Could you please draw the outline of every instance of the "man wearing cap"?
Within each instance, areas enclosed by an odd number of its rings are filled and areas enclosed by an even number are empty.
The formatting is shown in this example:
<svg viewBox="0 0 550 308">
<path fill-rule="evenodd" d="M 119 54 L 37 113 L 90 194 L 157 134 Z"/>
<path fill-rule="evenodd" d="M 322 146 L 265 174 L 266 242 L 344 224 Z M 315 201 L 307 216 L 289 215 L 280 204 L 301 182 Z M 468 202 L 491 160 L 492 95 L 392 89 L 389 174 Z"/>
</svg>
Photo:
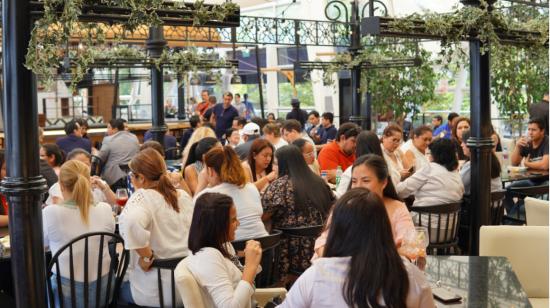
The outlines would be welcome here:
<svg viewBox="0 0 550 308">
<path fill-rule="evenodd" d="M 300 122 L 302 128 L 305 127 L 305 124 L 308 119 L 308 115 L 306 111 L 301 109 L 300 108 L 300 102 L 297 98 L 293 98 L 291 101 L 292 109 L 286 116 L 286 120 L 294 119 Z"/>
<path fill-rule="evenodd" d="M 223 99 L 223 103 L 215 105 L 212 112 L 215 119 L 215 132 L 218 139 L 222 140 L 224 135 L 228 128 L 231 128 L 233 123 L 234 118 L 240 116 L 236 108 L 232 106 L 233 96 L 232 92 L 225 92 Z"/>
<path fill-rule="evenodd" d="M 244 143 L 237 146 L 234 150 L 239 156 L 240 160 L 245 160 L 249 154 L 252 143 L 254 140 L 260 137 L 260 126 L 255 123 L 250 122 L 245 125 L 242 130 L 242 139 Z"/>
</svg>

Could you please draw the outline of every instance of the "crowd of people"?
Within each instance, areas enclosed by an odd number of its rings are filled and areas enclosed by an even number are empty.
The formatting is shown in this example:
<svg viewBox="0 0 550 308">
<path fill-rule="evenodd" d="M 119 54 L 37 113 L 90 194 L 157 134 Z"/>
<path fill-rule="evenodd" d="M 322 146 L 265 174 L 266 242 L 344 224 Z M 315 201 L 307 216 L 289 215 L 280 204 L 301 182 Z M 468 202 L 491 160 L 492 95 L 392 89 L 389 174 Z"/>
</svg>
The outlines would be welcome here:
<svg viewBox="0 0 550 308">
<path fill-rule="evenodd" d="M 126 129 L 124 119 L 112 119 L 107 126 L 107 135 L 98 149 L 86 137 L 85 125 L 80 118 L 69 122 L 65 129 L 67 135 L 53 144 L 42 143 L 39 155 L 54 176 L 43 212 L 44 242 L 53 253 L 71 239 L 88 232 L 100 231 L 115 232 L 116 189 L 128 189 L 130 197 L 118 217 L 119 229 L 126 249 L 131 251 L 128 278 L 119 292 L 122 303 L 150 306 L 158 305 L 157 273 L 149 270 L 155 259 L 186 257 L 188 269 L 206 292 L 207 302 L 216 307 L 249 307 L 255 279 L 263 251 L 256 239 L 270 234 L 273 229 L 315 226 L 325 226 L 318 238 L 282 239 L 279 267 L 281 285 L 294 285 L 281 307 L 310 307 L 318 304 L 361 307 L 380 305 L 418 307 L 434 306 L 430 288 L 421 270 L 397 251 L 407 233 L 414 232 L 415 221 L 404 201 L 413 196 L 411 208 L 459 202 L 471 191 L 470 150 L 466 143 L 470 136 L 470 119 L 451 113 L 444 125 L 441 116 L 433 117 L 432 126 L 422 125 L 412 129 L 408 141 L 403 143 L 404 132 L 401 126 L 390 123 L 379 136 L 352 123 L 344 123 L 336 128 L 333 113 L 305 112 L 296 98 L 291 101 L 293 109 L 284 119 L 255 117 L 247 101 L 241 102 L 238 94 L 224 93 L 222 103 L 216 103 L 216 98 L 203 90 L 202 101 L 193 107 L 195 114 L 189 120 L 191 127 L 181 136 L 182 170 L 174 172 L 167 167 L 165 148 L 151 139 L 140 145 L 137 137 Z M 529 121 L 528 136 L 519 139 L 511 154 L 511 164 L 548 171 L 548 138 L 544 120 L 534 118 Z M 499 137 L 495 134 L 491 171 L 491 190 L 501 189 L 501 166 L 496 154 Z M 91 177 L 92 154 L 102 163 L 101 174 Z M 235 240 L 248 240 L 244 252 L 238 253 L 228 243 Z M 0 225 L 7 225 L 8 204 L 3 196 Z M 77 263 L 75 280 L 81 281 L 84 269 Z M 5 177 L 5 159 L 0 151 L 1 178 Z M 169 274 L 162 279 L 165 292 L 170 292 Z M 67 279 L 67 263 L 57 274 Z M 103 273 L 108 270 L 109 258 L 105 255 Z M 171 296 L 167 293 L 162 296 L 170 306 Z M 522 182 L 514 185 L 536 185 L 541 183 Z M 238 255 L 244 256 L 244 267 L 239 261 Z M 67 289 L 65 279 L 59 288 Z"/>
</svg>

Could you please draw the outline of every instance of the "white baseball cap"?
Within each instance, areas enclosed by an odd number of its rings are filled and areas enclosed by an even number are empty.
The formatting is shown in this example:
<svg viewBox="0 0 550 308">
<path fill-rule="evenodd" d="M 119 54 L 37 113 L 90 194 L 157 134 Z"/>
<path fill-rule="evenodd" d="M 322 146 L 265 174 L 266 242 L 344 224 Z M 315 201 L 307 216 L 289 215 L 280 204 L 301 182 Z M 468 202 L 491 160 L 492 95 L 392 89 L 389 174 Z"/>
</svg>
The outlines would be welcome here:
<svg viewBox="0 0 550 308">
<path fill-rule="evenodd" d="M 255 123 L 249 122 L 251 123 L 247 123 L 243 128 L 241 132 L 244 135 L 260 135 L 260 127 Z"/>
</svg>

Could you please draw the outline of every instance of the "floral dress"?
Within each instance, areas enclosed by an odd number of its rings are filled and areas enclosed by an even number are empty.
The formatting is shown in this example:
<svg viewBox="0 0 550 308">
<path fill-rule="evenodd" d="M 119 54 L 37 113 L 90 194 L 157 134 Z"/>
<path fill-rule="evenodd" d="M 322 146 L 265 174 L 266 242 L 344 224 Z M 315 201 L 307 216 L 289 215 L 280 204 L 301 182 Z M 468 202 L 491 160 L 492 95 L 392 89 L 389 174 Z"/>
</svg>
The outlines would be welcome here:
<svg viewBox="0 0 550 308">
<path fill-rule="evenodd" d="M 326 222 L 327 214 L 320 213 L 309 201 L 304 208 L 297 208 L 295 205 L 294 188 L 288 176 L 283 176 L 273 181 L 266 189 L 262 197 L 262 202 L 264 213 L 271 215 L 273 229 L 322 225 Z M 311 265 L 310 260 L 314 251 L 315 238 L 304 238 L 302 239 L 292 239 L 289 241 L 284 238 L 281 242 L 281 251 L 279 267 L 279 272 L 283 280 L 290 271 L 304 272 Z M 326 189 L 329 189 L 327 185 Z"/>
</svg>

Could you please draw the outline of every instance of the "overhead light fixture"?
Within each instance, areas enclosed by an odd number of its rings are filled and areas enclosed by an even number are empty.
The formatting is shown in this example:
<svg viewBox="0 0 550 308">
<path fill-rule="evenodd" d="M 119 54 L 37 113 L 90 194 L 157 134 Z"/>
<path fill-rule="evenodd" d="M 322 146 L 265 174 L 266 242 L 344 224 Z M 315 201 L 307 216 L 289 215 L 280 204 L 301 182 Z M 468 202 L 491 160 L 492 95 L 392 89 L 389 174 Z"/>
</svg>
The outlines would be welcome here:
<svg viewBox="0 0 550 308">
<path fill-rule="evenodd" d="M 234 74 L 231 79 L 231 84 L 240 84 L 242 83 L 242 79 L 239 74 Z"/>
</svg>

